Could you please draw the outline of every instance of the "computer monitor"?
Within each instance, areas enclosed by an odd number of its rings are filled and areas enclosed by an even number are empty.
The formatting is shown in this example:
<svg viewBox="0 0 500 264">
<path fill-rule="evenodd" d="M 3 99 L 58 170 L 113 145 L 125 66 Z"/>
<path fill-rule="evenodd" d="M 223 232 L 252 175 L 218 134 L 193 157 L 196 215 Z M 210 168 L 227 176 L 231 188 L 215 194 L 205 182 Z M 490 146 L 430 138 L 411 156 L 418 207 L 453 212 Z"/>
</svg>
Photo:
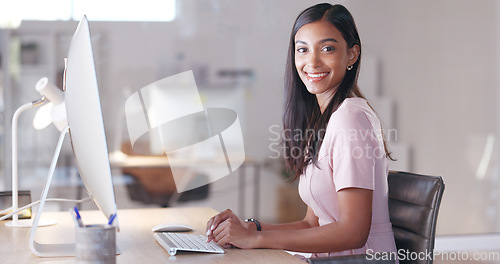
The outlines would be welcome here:
<svg viewBox="0 0 500 264">
<path fill-rule="evenodd" d="M 88 22 L 85 15 L 80 22 L 74 34 L 70 45 L 66 73 L 66 86 L 65 97 L 67 117 L 72 146 L 78 170 L 89 194 L 103 214 L 108 218 L 117 211 L 111 174 L 109 158 L 98 88 Z"/>
<path fill-rule="evenodd" d="M 77 28 L 70 43 L 65 79 L 66 86 L 65 99 L 68 126 L 62 131 L 50 169 L 46 185 L 43 191 L 39 209 L 33 225 L 30 237 L 30 248 L 35 255 L 43 257 L 68 256 L 75 256 L 75 244 L 42 244 L 35 241 L 35 235 L 39 218 L 43 208 L 61 146 L 67 131 L 69 130 L 73 151 L 80 176 L 90 196 L 108 220 L 117 211 L 108 153 L 96 75 L 89 28 L 87 19 L 84 15 Z M 113 223 L 117 227 L 117 219 Z"/>
</svg>

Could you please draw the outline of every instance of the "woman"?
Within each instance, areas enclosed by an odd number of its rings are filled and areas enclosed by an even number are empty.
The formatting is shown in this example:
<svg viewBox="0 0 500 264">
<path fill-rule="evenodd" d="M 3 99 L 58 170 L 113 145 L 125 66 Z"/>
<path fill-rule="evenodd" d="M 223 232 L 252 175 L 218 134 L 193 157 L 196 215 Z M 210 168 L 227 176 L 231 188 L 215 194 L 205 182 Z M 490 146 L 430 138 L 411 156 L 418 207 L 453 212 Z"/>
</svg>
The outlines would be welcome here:
<svg viewBox="0 0 500 264">
<path fill-rule="evenodd" d="M 299 193 L 308 207 L 305 218 L 300 221 L 284 224 L 260 224 L 257 220 L 243 221 L 228 209 L 210 219 L 207 224 L 208 241 L 213 240 L 222 245 L 230 245 L 242 248 L 272 248 L 314 253 L 313 257 L 360 254 L 376 252 L 397 252 L 388 211 L 388 194 L 387 179 L 389 154 L 386 148 L 379 119 L 356 86 L 361 56 L 361 44 L 353 18 L 347 9 L 340 5 L 318 4 L 303 11 L 296 19 L 291 36 L 285 76 L 285 104 L 284 123 L 286 163 L 294 179 L 300 178 Z"/>
</svg>

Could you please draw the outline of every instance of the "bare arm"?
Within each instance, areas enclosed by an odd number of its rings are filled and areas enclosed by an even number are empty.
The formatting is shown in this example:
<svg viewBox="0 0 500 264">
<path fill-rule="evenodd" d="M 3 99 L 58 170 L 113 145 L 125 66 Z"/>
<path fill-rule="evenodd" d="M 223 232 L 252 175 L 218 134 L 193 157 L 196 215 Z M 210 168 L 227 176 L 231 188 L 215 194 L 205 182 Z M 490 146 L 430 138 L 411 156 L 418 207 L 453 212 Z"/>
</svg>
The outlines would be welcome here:
<svg viewBox="0 0 500 264">
<path fill-rule="evenodd" d="M 308 206 L 306 215 L 304 219 L 302 220 L 289 223 L 277 224 L 267 224 L 261 223 L 262 229 L 262 231 L 283 230 L 293 230 L 309 228 L 319 226 L 318 221 L 318 219 L 310 207 L 309 208 Z"/>
<path fill-rule="evenodd" d="M 291 230 L 276 229 L 269 231 L 265 229 L 261 232 L 250 231 L 247 229 L 243 229 L 236 223 L 232 219 L 228 219 L 220 224 L 213 232 L 214 240 L 220 244 L 230 244 L 242 248 L 271 248 L 307 252 L 330 252 L 363 247 L 366 242 L 370 230 L 372 210 L 372 199 L 373 191 L 364 189 L 354 188 L 347 188 L 338 192 L 338 196 L 340 213 L 340 218 L 335 222 L 322 226 L 314 226 L 310 228 Z M 301 226 L 296 222 L 290 226 Z"/>
<path fill-rule="evenodd" d="M 302 220 L 289 223 L 279 224 L 271 224 L 261 223 L 261 227 L 263 231 L 280 230 L 292 230 L 309 228 L 318 226 L 318 218 L 314 214 L 311 208 L 308 207 L 306 215 L 304 219 Z M 208 241 L 211 241 L 213 239 L 212 235 L 212 231 L 219 227 L 217 226 L 228 219 L 231 219 L 241 225 L 247 229 L 252 231 L 256 231 L 256 225 L 253 223 L 249 223 L 245 222 L 240 219 L 229 209 L 211 218 L 207 223 L 207 231 Z"/>
</svg>

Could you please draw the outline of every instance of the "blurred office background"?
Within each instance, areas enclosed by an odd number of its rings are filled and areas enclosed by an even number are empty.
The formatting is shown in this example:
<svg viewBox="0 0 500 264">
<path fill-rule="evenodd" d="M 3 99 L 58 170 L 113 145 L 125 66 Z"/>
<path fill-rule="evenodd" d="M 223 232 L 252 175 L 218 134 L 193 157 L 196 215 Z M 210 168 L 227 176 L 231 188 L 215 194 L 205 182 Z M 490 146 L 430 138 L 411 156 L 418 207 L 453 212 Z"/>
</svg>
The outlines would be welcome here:
<svg viewBox="0 0 500 264">
<path fill-rule="evenodd" d="M 209 206 L 219 210 L 231 207 L 243 217 L 258 217 L 264 221 L 278 222 L 301 216 L 303 209 L 295 193 L 295 185 L 286 183 L 282 174 L 281 159 L 276 157 L 276 134 L 281 126 L 283 76 L 290 31 L 296 16 L 302 10 L 319 1 L 257 0 L 170 0 L 170 6 L 164 7 L 159 21 L 119 21 L 113 17 L 106 19 L 105 14 L 125 14 L 127 2 L 119 3 L 110 11 L 102 12 L 103 5 L 85 11 L 90 22 L 94 53 L 109 150 L 132 155 L 127 147 L 128 139 L 123 110 L 126 98 L 141 88 L 160 79 L 188 70 L 193 70 L 202 99 L 207 107 L 224 107 L 234 109 L 241 120 L 248 164 L 244 167 L 245 175 L 238 171 L 210 185 L 205 195 L 182 199 L 174 194 L 141 201 L 134 192 L 149 191 L 130 187 L 142 184 L 136 177 L 125 174 L 120 166 L 113 166 L 118 206 L 122 208 L 153 206 Z M 500 70 L 500 2 L 492 0 L 474 1 L 465 0 L 381 1 L 353 0 L 341 1 L 352 13 L 356 21 L 363 45 L 360 86 L 380 114 L 388 132 L 389 145 L 398 161 L 391 163 L 391 169 L 443 176 L 446 188 L 439 215 L 437 236 L 500 233 L 500 158 L 499 154 Z M 55 5 L 71 10 L 70 2 L 61 0 L 34 7 L 36 0 L 23 6 L 6 1 L 0 2 L 1 19 L 5 18 L 0 29 L 0 148 L 0 190 L 10 190 L 11 156 L 11 118 L 16 108 L 39 97 L 33 86 L 40 77 L 46 76 L 60 87 L 69 42 L 80 18 L 78 12 L 64 11 L 56 15 Z M 36 110 L 32 110 L 22 116 L 19 129 L 20 188 L 31 190 L 33 200 L 38 200 L 59 132 L 52 126 L 36 131 L 31 124 Z M 51 196 L 74 198 L 83 192 L 69 145 L 67 141 L 58 168 L 57 181 L 51 189 Z M 152 13 L 159 8 L 138 0 L 139 7 L 133 13 Z M 15 11 L 22 7 L 37 13 L 24 12 L 26 20 L 16 27 Z M 52 210 L 60 210 L 63 206 L 53 205 Z M 144 169 L 144 173 L 163 174 Z M 257 172 L 260 176 L 258 182 L 254 178 Z"/>
</svg>

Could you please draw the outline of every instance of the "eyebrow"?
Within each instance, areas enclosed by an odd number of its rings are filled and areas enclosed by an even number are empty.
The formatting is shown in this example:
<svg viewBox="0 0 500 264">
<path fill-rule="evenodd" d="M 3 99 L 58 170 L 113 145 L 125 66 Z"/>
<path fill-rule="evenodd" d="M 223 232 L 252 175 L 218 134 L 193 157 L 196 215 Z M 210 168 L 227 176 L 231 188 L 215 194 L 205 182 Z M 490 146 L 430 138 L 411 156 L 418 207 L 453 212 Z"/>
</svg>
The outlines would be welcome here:
<svg viewBox="0 0 500 264">
<path fill-rule="evenodd" d="M 330 41 L 338 43 L 338 41 L 336 39 L 332 38 L 326 38 L 328 39 L 324 39 L 319 42 L 322 43 Z"/>
<path fill-rule="evenodd" d="M 328 38 L 321 40 L 319 43 L 329 42 L 330 41 L 338 43 L 338 41 L 336 39 L 332 38 Z M 306 44 L 307 46 L 307 42 L 300 40 L 298 40 L 294 43 L 297 44 Z"/>
</svg>

